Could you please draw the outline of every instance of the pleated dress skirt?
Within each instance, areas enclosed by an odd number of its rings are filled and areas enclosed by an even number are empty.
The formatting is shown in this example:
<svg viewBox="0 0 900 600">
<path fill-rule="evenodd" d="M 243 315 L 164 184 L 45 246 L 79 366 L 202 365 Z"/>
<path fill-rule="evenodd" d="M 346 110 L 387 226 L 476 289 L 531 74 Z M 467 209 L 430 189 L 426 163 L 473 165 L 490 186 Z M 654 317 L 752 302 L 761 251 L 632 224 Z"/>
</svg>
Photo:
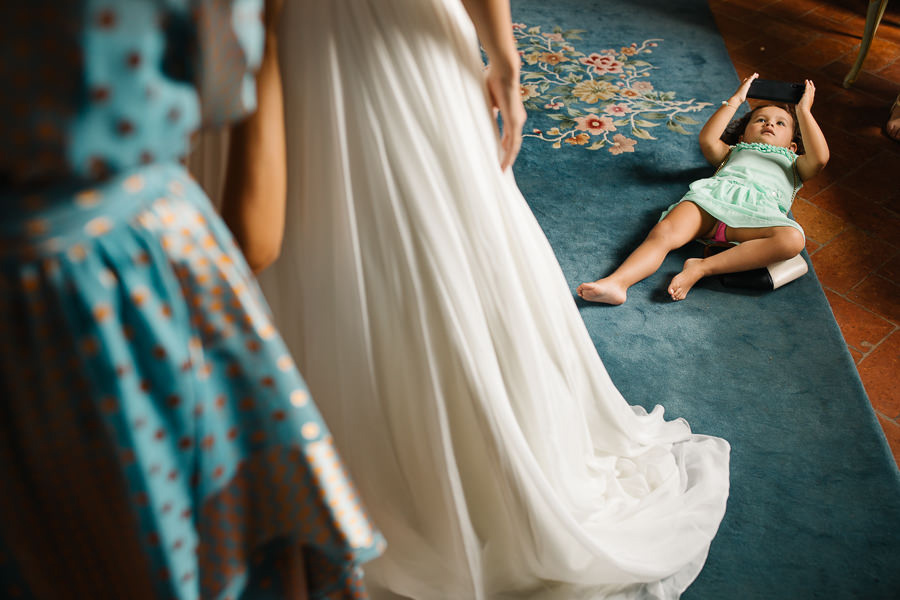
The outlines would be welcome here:
<svg viewBox="0 0 900 600">
<path fill-rule="evenodd" d="M 5 194 L 0 202 L 0 483 L 0 596 L 12 598 L 280 598 L 282 566 L 274 557 L 291 545 L 304 553 L 312 598 L 362 598 L 361 564 L 383 550 L 383 539 L 371 525 L 333 447 L 332 438 L 278 333 L 248 267 L 202 191 L 178 164 L 156 164 L 89 186 L 75 182 Z"/>
<path fill-rule="evenodd" d="M 288 146 L 288 213 L 284 248 L 276 265 L 260 277 L 279 329 L 294 352 L 360 492 L 388 543 L 386 554 L 366 567 L 366 581 L 373 597 L 430 600 L 525 598 L 677 598 L 697 575 L 724 513 L 729 485 L 729 445 L 720 438 L 694 434 L 683 419 L 664 420 L 662 406 L 649 413 L 629 405 L 610 379 L 587 332 L 553 251 L 509 173 L 500 171 L 496 128 L 483 84 L 484 73 L 474 29 L 459 0 L 332 0 L 286 3 L 280 36 Z"/>
</svg>

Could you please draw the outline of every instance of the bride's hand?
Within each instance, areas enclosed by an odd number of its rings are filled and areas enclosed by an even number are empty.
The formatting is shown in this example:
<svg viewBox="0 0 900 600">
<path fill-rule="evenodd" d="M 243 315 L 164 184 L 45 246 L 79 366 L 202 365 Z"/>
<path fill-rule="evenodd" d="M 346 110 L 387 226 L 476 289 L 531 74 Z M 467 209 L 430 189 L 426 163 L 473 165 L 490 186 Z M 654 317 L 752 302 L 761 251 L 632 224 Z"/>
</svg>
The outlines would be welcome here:
<svg viewBox="0 0 900 600">
<path fill-rule="evenodd" d="M 522 130 L 527 116 L 521 97 L 518 68 L 495 65 L 490 65 L 486 71 L 486 83 L 491 103 L 496 113 L 498 110 L 502 121 L 500 145 L 501 151 L 501 167 L 504 171 L 514 163 L 522 143 Z"/>
</svg>

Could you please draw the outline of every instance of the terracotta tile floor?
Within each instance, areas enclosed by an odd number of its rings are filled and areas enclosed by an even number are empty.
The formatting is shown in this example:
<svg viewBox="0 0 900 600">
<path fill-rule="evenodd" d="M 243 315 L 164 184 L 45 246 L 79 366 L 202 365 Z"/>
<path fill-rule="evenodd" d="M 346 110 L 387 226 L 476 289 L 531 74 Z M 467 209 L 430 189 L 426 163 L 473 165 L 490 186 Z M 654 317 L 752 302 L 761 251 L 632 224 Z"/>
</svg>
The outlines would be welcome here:
<svg viewBox="0 0 900 600">
<path fill-rule="evenodd" d="M 795 216 L 807 232 L 807 250 L 898 464 L 900 460 L 900 145 L 882 132 L 891 104 L 900 90 L 900 1 L 890 2 L 856 83 L 848 90 L 841 83 L 856 58 L 865 22 L 867 0 L 708 0 L 739 77 L 758 71 L 763 78 L 793 81 L 814 80 L 817 90 L 813 112 L 824 132 L 832 154 L 827 168 L 802 188 L 794 205 Z"/>
</svg>

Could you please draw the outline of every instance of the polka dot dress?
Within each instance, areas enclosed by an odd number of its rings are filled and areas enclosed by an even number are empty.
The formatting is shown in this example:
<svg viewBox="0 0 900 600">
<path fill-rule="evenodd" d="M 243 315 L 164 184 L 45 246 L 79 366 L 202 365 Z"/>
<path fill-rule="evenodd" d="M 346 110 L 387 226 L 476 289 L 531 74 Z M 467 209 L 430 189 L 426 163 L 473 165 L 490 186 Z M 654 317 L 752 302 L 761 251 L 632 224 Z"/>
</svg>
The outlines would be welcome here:
<svg viewBox="0 0 900 600">
<path fill-rule="evenodd" d="M 381 553 L 384 543 L 368 519 L 302 379 L 271 322 L 269 312 L 240 253 L 201 190 L 175 160 L 186 152 L 189 135 L 201 122 L 223 123 L 253 108 L 252 71 L 261 57 L 260 3 L 253 1 L 156 2 L 95 0 L 81 4 L 36 1 L 0 8 L 0 32 L 16 57 L 4 52 L 0 74 L 14 82 L 0 103 L 0 435 L 0 596 L 12 598 L 282 598 L 288 548 L 301 548 L 311 598 L 364 598 L 360 565 Z"/>
</svg>

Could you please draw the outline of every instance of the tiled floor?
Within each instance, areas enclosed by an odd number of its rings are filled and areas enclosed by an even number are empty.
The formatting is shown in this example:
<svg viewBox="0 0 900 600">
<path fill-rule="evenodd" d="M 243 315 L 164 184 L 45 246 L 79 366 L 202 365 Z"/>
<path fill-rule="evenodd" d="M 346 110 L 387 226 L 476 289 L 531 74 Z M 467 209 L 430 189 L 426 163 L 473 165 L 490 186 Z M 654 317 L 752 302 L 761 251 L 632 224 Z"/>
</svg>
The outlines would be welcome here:
<svg viewBox="0 0 900 600">
<path fill-rule="evenodd" d="M 792 210 L 807 233 L 807 249 L 895 457 L 900 465 L 900 145 L 882 132 L 891 105 L 900 90 L 900 1 L 890 2 L 856 83 L 849 90 L 842 87 L 843 79 L 856 58 L 865 22 L 866 0 L 708 0 L 739 76 L 744 77 L 756 71 L 762 78 L 794 81 L 813 80 L 817 88 L 813 113 L 825 133 L 832 155 L 826 169 L 802 188 Z"/>
</svg>

